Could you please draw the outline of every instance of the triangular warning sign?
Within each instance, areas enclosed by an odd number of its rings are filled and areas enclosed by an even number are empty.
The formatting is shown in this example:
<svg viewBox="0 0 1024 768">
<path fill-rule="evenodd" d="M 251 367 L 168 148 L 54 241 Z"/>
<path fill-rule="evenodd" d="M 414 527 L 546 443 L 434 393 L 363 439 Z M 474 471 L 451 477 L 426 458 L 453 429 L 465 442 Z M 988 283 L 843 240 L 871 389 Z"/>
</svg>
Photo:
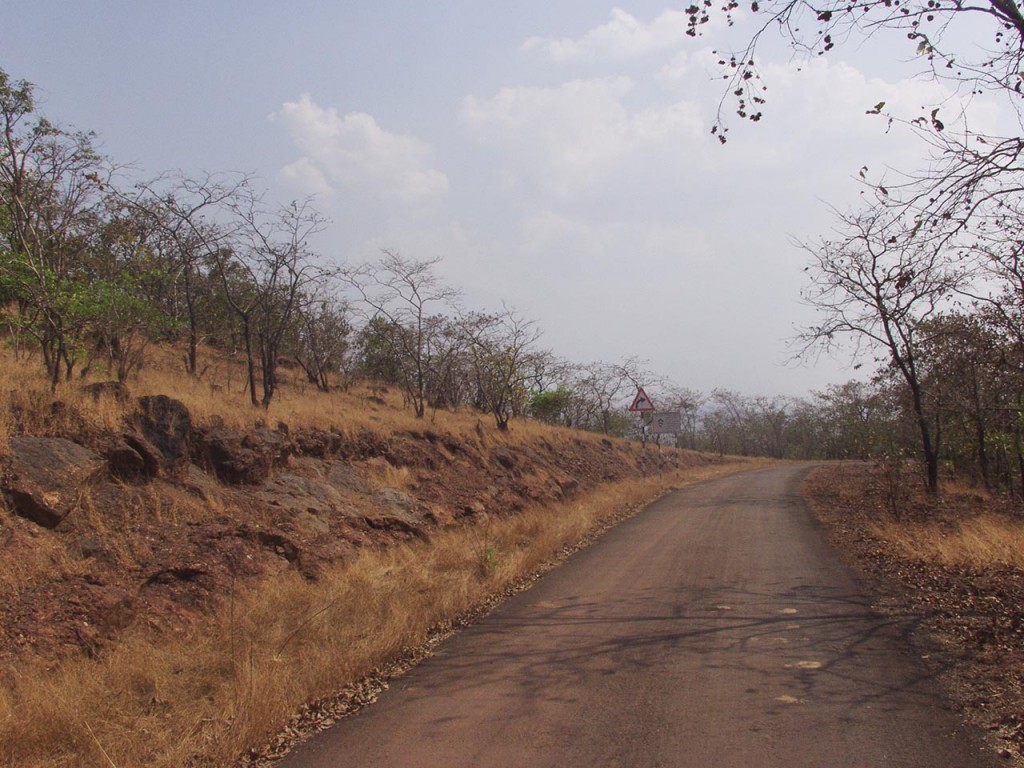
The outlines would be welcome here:
<svg viewBox="0 0 1024 768">
<path fill-rule="evenodd" d="M 637 394 L 628 410 L 632 412 L 651 412 L 655 411 L 655 406 L 642 387 L 638 387 Z"/>
</svg>

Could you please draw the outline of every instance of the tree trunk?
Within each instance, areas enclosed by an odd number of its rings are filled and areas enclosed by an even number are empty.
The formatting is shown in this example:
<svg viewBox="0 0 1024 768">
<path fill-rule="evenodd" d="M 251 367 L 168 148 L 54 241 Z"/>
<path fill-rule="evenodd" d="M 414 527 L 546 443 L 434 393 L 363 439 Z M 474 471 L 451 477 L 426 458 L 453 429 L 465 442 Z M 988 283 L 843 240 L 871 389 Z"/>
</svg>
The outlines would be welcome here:
<svg viewBox="0 0 1024 768">
<path fill-rule="evenodd" d="M 1021 435 L 1019 430 L 1014 430 L 1014 445 L 1018 466 L 1019 474 L 1021 482 L 1021 498 L 1024 499 L 1024 448 L 1022 445 Z"/>
<path fill-rule="evenodd" d="M 248 385 L 251 405 L 256 408 L 259 404 L 255 389 L 255 362 L 252 347 L 252 343 L 249 319 L 243 316 L 243 332 L 247 361 L 247 367 Z"/>
<path fill-rule="evenodd" d="M 262 358 L 262 375 L 263 397 L 261 403 L 264 409 L 268 409 L 271 401 L 276 390 L 276 356 L 273 349 L 268 348 L 272 346 L 265 340 L 261 338 Z"/>
<path fill-rule="evenodd" d="M 191 284 L 190 271 L 187 267 L 185 271 L 185 300 L 188 316 L 188 347 L 186 361 L 186 372 L 191 376 L 196 376 L 198 368 L 199 319 Z"/>
<path fill-rule="evenodd" d="M 911 384 L 914 411 L 921 438 L 923 452 L 927 470 L 927 486 L 929 493 L 937 494 L 939 490 L 939 461 L 938 438 L 933 441 L 927 418 L 924 412 L 922 395 L 920 387 L 914 379 Z"/>
</svg>

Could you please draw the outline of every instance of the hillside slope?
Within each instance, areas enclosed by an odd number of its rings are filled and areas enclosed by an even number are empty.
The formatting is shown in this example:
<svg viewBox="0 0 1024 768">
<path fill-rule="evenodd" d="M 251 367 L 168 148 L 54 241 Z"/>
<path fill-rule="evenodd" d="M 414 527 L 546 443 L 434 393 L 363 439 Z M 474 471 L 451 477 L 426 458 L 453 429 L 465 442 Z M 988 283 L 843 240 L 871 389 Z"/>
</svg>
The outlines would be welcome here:
<svg viewBox="0 0 1024 768">
<path fill-rule="evenodd" d="M 157 628 L 187 621 L 226 594 L 236 582 L 294 569 L 314 581 L 323 567 L 348 560 L 363 547 L 426 537 L 439 528 L 513 514 L 529 506 L 565 501 L 604 483 L 666 470 L 708 459 L 564 430 L 533 430 L 527 435 L 510 437 L 477 425 L 466 433 L 429 428 L 382 431 L 311 427 L 242 430 L 215 425 L 192 424 L 178 436 L 177 457 L 155 436 L 160 418 L 145 420 L 137 404 L 126 409 L 124 433 L 93 434 L 79 443 L 56 437 L 10 437 L 3 484 L 11 514 L 0 519 L 0 558 L 4 598 L 0 605 L 0 658 L 10 662 L 25 652 L 49 658 L 77 652 L 98 653 L 128 627 L 143 621 Z M 163 445 L 163 464 L 152 475 L 124 470 L 125 439 L 145 437 L 150 446 Z M 41 515 L 28 487 L 34 483 L 37 493 L 56 499 L 51 516 Z M 187 407 L 176 402 L 178 421 L 188 417 Z"/>
<path fill-rule="evenodd" d="M 238 372 L 225 362 L 201 381 L 178 376 L 176 359 L 157 359 L 127 388 L 109 383 L 64 385 L 53 395 L 30 361 L 3 359 L 0 370 L 0 675 L 0 766 L 223 766 L 260 755 L 292 718 L 322 720 L 373 695 L 361 680 L 399 659 L 499 596 L 592 534 L 673 487 L 745 466 L 717 458 L 518 420 L 505 433 L 480 413 L 439 411 L 417 420 L 403 406 L 400 393 L 361 384 L 325 394 L 292 381 L 268 411 L 250 409 L 238 389 Z"/>
</svg>

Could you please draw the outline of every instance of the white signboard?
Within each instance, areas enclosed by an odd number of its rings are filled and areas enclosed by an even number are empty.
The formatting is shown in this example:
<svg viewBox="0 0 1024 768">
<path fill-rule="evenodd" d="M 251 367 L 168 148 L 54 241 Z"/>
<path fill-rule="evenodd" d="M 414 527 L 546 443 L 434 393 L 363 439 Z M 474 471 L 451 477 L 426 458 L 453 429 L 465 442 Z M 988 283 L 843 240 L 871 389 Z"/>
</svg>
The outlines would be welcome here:
<svg viewBox="0 0 1024 768">
<path fill-rule="evenodd" d="M 651 426 L 651 430 L 653 434 L 675 434 L 681 432 L 681 413 L 677 411 L 668 411 L 664 412 L 657 412 L 652 415 Z"/>
</svg>

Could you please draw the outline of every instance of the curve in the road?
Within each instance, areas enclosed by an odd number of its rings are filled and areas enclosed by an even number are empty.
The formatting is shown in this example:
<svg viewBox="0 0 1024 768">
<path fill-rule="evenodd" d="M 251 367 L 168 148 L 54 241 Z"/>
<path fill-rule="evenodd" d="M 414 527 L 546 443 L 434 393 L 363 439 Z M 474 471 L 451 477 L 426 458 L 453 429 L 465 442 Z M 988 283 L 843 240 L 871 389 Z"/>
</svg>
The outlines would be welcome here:
<svg viewBox="0 0 1024 768">
<path fill-rule="evenodd" d="M 854 575 L 840 563 L 799 496 L 807 466 L 782 466 L 728 477 L 681 490 L 655 503 L 474 626 L 442 644 L 437 654 L 394 683 L 378 703 L 300 746 L 279 764 L 281 768 L 333 768 L 363 766 L 406 768 L 488 768 L 590 766 L 714 768 L 786 766 L 963 768 L 998 764 L 977 733 L 963 726 L 908 643 L 909 620 L 876 614 Z"/>
</svg>

